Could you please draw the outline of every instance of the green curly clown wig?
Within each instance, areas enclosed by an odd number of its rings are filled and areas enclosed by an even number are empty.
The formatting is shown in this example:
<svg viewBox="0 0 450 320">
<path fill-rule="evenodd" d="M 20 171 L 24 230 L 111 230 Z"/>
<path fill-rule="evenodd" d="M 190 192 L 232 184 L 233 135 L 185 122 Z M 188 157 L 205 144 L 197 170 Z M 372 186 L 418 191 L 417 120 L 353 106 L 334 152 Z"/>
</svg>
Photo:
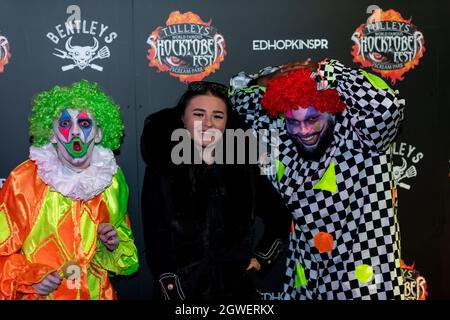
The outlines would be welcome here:
<svg viewBox="0 0 450 320">
<path fill-rule="evenodd" d="M 64 109 L 74 109 L 81 110 L 85 109 L 93 115 L 98 127 L 102 129 L 103 135 L 100 145 L 113 150 L 119 149 L 124 127 L 119 110 L 119 106 L 99 88 L 97 83 L 90 83 L 86 80 L 82 80 L 74 83 L 69 87 L 54 86 L 51 90 L 39 93 L 34 99 L 31 115 L 29 119 L 29 131 L 34 146 L 39 147 L 49 143 L 53 133 L 53 121 L 58 118 Z"/>
</svg>

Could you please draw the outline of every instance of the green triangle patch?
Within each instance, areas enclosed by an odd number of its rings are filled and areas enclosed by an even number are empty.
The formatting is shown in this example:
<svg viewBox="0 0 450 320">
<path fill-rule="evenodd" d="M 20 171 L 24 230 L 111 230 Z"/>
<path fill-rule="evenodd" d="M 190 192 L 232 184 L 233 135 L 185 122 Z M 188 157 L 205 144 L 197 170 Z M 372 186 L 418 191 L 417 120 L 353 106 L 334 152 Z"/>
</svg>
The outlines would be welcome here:
<svg viewBox="0 0 450 320">
<path fill-rule="evenodd" d="M 298 262 L 296 269 L 296 274 L 294 288 L 298 288 L 300 286 L 305 286 L 307 285 L 307 281 L 304 270 L 301 264 L 299 263 Z"/>
<path fill-rule="evenodd" d="M 361 72 L 369 81 L 376 89 L 380 89 L 384 90 L 389 89 L 387 90 L 392 90 L 388 84 L 381 78 L 373 74 L 371 74 L 363 70 L 360 70 Z"/>
<path fill-rule="evenodd" d="M 313 186 L 313 189 L 319 189 L 329 191 L 333 193 L 337 191 L 337 187 L 335 170 L 335 166 L 333 161 L 332 161 L 329 166 L 320 180 L 317 184 Z"/>
<path fill-rule="evenodd" d="M 283 175 L 285 170 L 285 166 L 281 161 L 277 160 L 276 159 L 275 165 L 277 180 L 279 183 Z"/>
</svg>

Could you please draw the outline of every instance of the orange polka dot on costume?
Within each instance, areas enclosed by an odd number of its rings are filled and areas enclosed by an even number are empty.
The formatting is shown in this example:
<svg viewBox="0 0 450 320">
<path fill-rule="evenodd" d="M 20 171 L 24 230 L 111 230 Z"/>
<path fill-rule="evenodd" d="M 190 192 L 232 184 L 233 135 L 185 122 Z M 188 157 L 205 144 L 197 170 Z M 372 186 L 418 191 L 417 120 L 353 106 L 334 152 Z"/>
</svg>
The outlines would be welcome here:
<svg viewBox="0 0 450 320">
<path fill-rule="evenodd" d="M 333 244 L 334 240 L 332 235 L 328 233 L 324 232 L 318 232 L 314 237 L 314 244 L 320 253 L 327 252 L 331 252 L 333 248 Z"/>
<path fill-rule="evenodd" d="M 373 268 L 370 266 L 366 264 L 363 264 L 356 267 L 355 271 L 355 275 L 359 282 L 365 283 L 371 281 L 373 277 Z"/>
</svg>

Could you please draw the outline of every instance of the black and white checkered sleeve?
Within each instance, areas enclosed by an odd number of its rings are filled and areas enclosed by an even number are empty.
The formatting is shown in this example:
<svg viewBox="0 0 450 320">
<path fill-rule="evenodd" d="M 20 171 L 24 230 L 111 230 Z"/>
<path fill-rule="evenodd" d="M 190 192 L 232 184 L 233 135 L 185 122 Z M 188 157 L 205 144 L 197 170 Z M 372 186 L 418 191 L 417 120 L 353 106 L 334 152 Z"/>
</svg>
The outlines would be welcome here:
<svg viewBox="0 0 450 320">
<path fill-rule="evenodd" d="M 349 120 L 349 124 L 360 140 L 373 151 L 386 151 L 396 135 L 401 122 L 404 117 L 404 109 L 405 101 L 399 98 L 399 92 L 393 90 L 379 77 L 368 73 L 363 70 L 346 68 L 336 60 L 327 59 L 319 63 L 317 72 L 314 72 L 312 76 L 318 83 L 318 90 L 335 88 L 347 107 L 345 113 Z"/>
<path fill-rule="evenodd" d="M 268 67 L 261 70 L 258 74 L 252 75 L 248 75 L 242 72 L 231 78 L 230 82 L 231 94 L 230 99 L 233 107 L 247 124 L 255 130 L 266 129 L 276 129 L 283 126 L 283 121 L 274 117 L 271 117 L 266 110 L 261 107 L 261 100 L 265 91 L 265 87 L 255 85 L 251 85 L 254 79 L 261 75 L 267 74 L 275 71 L 278 67 Z"/>
</svg>

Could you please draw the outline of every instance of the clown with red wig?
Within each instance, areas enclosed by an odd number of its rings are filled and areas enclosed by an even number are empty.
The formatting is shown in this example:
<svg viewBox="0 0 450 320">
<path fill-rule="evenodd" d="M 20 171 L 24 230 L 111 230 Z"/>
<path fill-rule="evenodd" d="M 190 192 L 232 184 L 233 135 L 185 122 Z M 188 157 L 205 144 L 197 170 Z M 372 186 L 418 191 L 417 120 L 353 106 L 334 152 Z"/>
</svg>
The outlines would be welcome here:
<svg viewBox="0 0 450 320">
<path fill-rule="evenodd" d="M 403 280 L 401 275 L 399 227 L 396 212 L 396 192 L 392 177 L 391 144 L 394 140 L 403 117 L 404 100 L 399 99 L 398 92 L 393 90 L 380 78 L 362 70 L 347 68 L 336 60 L 327 59 L 317 64 L 309 61 L 289 63 L 280 67 L 269 67 L 252 76 L 242 72 L 231 79 L 232 95 L 231 99 L 235 109 L 258 134 L 268 141 L 276 134 L 277 142 L 270 152 L 271 164 L 275 170 L 273 176 L 269 176 L 275 188 L 281 193 L 293 217 L 283 297 L 288 300 L 327 299 L 345 300 L 350 299 L 401 299 L 403 295 Z"/>
</svg>

